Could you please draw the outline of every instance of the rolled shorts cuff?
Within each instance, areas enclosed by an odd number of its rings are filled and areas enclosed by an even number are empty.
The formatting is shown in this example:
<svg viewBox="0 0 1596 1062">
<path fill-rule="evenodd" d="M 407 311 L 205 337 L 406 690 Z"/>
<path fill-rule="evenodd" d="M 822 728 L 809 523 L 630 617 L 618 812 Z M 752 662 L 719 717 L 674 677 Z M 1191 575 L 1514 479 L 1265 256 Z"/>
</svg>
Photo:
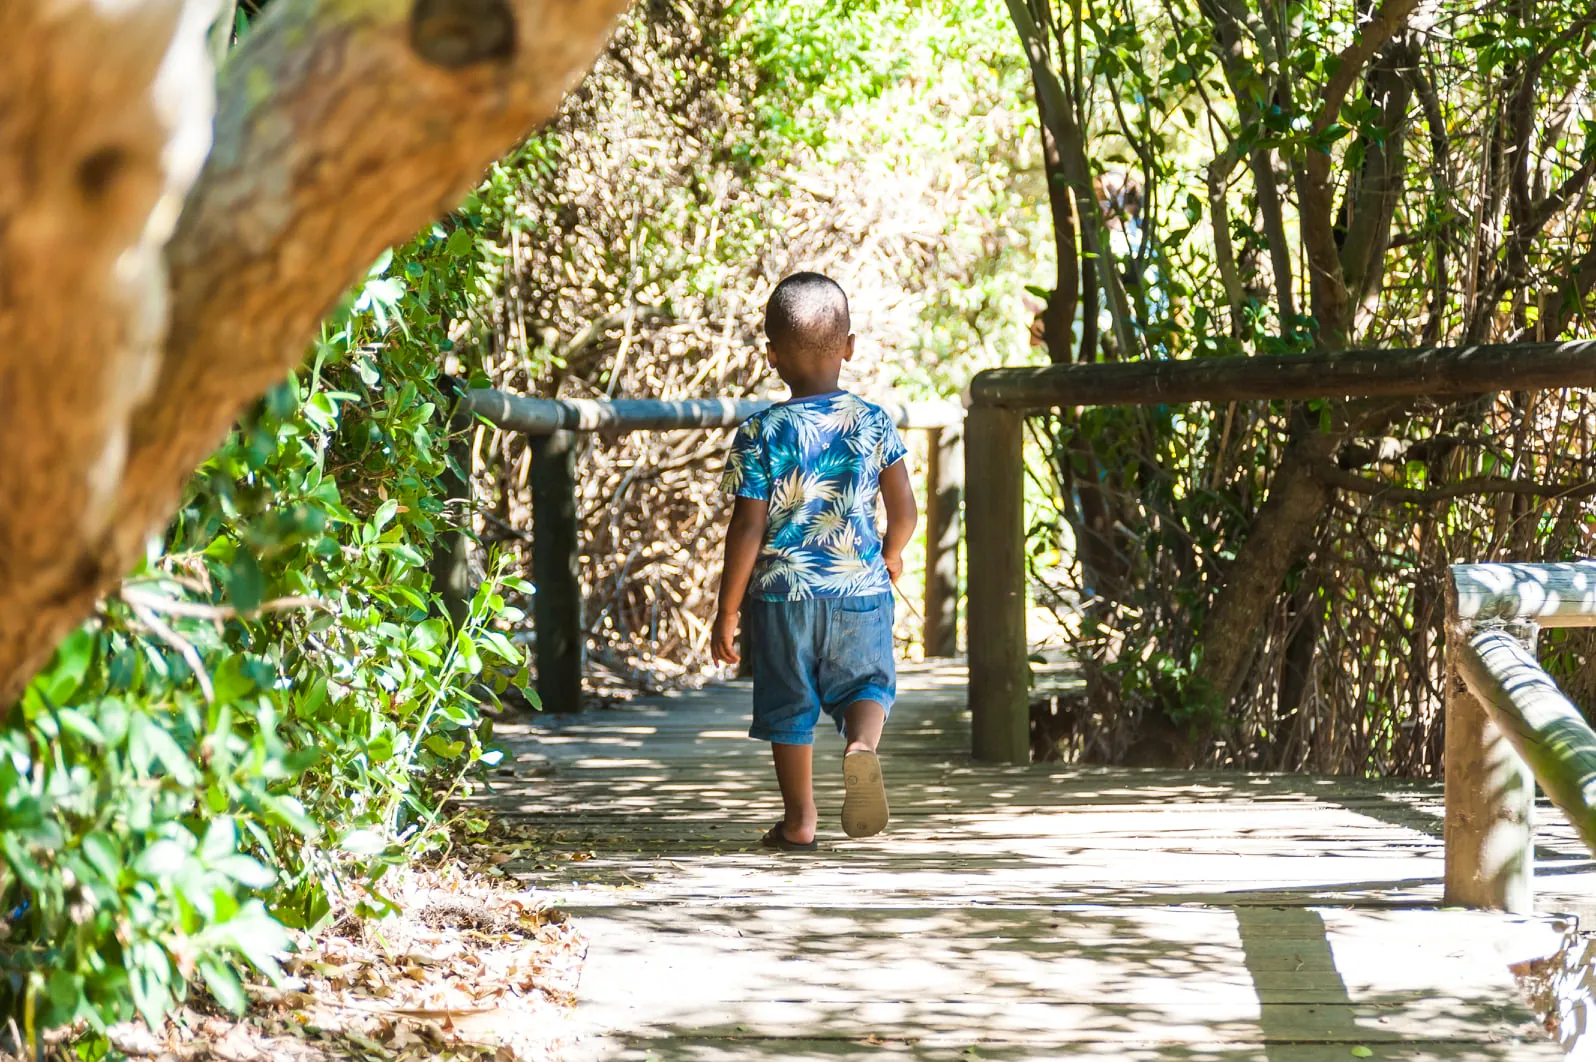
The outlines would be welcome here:
<svg viewBox="0 0 1596 1062">
<path fill-rule="evenodd" d="M 839 734 L 845 733 L 845 714 L 847 707 L 859 702 L 868 701 L 878 703 L 883 707 L 885 716 L 890 717 L 896 698 L 895 690 L 882 686 L 873 684 L 861 687 L 836 704 L 826 706 L 824 712 L 834 723 Z"/>
<path fill-rule="evenodd" d="M 801 746 L 811 746 L 816 742 L 813 727 L 806 732 L 792 731 L 782 731 L 759 725 L 757 719 L 747 732 L 749 737 L 756 740 L 777 744 Z"/>
</svg>

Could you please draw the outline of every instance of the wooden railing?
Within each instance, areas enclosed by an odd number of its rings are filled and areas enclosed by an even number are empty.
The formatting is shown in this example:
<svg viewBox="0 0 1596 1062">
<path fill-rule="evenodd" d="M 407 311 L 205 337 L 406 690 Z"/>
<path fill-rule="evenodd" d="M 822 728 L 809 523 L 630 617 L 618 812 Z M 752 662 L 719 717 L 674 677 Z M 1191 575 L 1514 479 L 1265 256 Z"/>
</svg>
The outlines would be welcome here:
<svg viewBox="0 0 1596 1062">
<path fill-rule="evenodd" d="M 773 403 L 767 400 L 727 399 L 595 401 L 530 398 L 489 389 L 457 389 L 460 413 L 479 417 L 504 430 L 524 433 L 533 438 L 533 457 L 529 480 L 533 504 L 533 581 L 537 588 L 533 604 L 539 698 L 547 708 L 561 712 L 580 706 L 585 637 L 582 618 L 575 434 L 583 432 L 621 434 L 639 431 L 730 428 Z M 927 656 L 950 656 L 956 653 L 962 462 L 962 408 L 949 403 L 883 404 L 899 428 L 928 432 L 925 598 L 923 635 Z"/>
<path fill-rule="evenodd" d="M 1554 564 L 1454 564 L 1448 584 L 1445 780 L 1445 902 L 1451 905 L 1500 909 L 1527 914 L 1533 910 L 1533 812 L 1536 780 L 1592 850 L 1596 852 L 1596 732 L 1541 667 L 1534 652 L 1539 628 L 1596 625 L 1596 561 Z"/>
<path fill-rule="evenodd" d="M 966 424 L 968 580 L 967 620 L 973 753 L 979 761 L 1022 763 L 1029 761 L 1029 672 L 1027 660 L 1022 428 L 1024 417 L 1056 408 L 1098 405 L 1142 405 L 1294 399 L 1464 395 L 1514 389 L 1596 386 L 1596 341 L 1386 351 L 1381 350 L 1270 357 L 1246 357 L 994 369 L 972 379 Z"/>
<path fill-rule="evenodd" d="M 1295 399 L 1470 395 L 1513 389 L 1596 386 L 1596 342 L 1348 352 L 1284 357 L 1231 358 L 990 370 L 973 379 L 966 422 L 968 577 L 967 630 L 973 753 L 979 761 L 1029 762 L 1029 669 L 1027 661 L 1022 429 L 1024 416 L 1062 407 Z M 1532 816 L 1536 779 L 1596 852 L 1596 733 L 1538 665 L 1533 654 L 1537 626 L 1596 626 L 1596 561 L 1558 565 L 1456 565 L 1452 570 L 1446 717 L 1446 898 L 1451 904 L 1529 912 L 1533 869 Z"/>
</svg>

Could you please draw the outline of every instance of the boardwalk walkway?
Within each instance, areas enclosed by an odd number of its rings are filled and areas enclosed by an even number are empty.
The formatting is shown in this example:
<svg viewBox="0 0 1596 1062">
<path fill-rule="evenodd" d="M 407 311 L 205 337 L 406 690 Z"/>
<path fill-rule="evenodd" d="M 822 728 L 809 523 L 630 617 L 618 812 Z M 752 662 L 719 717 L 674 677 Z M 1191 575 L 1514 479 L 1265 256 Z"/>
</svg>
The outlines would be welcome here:
<svg viewBox="0 0 1596 1062">
<path fill-rule="evenodd" d="M 1523 1062 L 1562 1057 L 1517 1001 L 1507 964 L 1555 949 L 1553 923 L 1438 908 L 1441 859 L 1439 791 L 1434 786 L 1294 777 L 1060 767 L 996 768 L 970 764 L 962 671 L 928 668 L 910 671 L 882 753 L 895 819 L 882 837 L 850 842 L 838 828 L 840 741 L 821 743 L 822 852 L 809 855 L 767 854 L 755 842 L 780 812 L 765 748 L 745 739 L 747 687 L 718 689 L 562 720 L 550 716 L 502 734 L 517 756 L 493 801 L 502 814 L 534 821 L 544 842 L 506 867 L 559 899 L 591 940 L 569 1057 L 708 1061 L 851 1058 L 935 1060 L 1074 1058 L 1156 1062 L 1348 1062 L 1352 1059 Z M 1548 910 L 1565 909 L 1592 892 L 1593 870 L 1565 829 L 1547 828 L 1540 854 Z"/>
</svg>

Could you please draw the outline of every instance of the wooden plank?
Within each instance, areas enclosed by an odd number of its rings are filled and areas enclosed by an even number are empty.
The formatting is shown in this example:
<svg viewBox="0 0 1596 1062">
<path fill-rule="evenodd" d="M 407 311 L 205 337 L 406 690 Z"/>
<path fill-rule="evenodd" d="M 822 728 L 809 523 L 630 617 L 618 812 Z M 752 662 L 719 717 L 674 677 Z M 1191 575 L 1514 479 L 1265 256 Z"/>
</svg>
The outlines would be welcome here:
<svg viewBox="0 0 1596 1062">
<path fill-rule="evenodd" d="M 1449 396 L 1515 390 L 1596 386 L 1596 340 L 1403 350 L 1369 350 L 1283 356 L 1211 358 L 990 369 L 976 374 L 969 389 L 974 405 L 1032 412 L 1060 406 L 1172 404 L 1292 399 L 1426 395 Z"/>
<path fill-rule="evenodd" d="M 958 653 L 958 619 L 961 522 L 964 482 L 963 434 L 958 426 L 928 432 L 928 463 L 926 477 L 926 575 L 923 640 L 926 656 L 932 658 L 950 658 Z"/>
<path fill-rule="evenodd" d="M 784 1037 L 797 1028 L 837 1038 L 862 1039 L 885 1032 L 929 1045 L 967 1045 L 989 1040 L 1011 1043 L 1233 1044 L 1238 1042 L 1360 1044 L 1479 1039 L 1479 1028 L 1496 1028 L 1500 1037 L 1522 1040 L 1520 1059 L 1562 1058 L 1555 1044 L 1533 1040 L 1537 1030 L 1525 1011 L 1511 1003 L 1475 1002 L 1467 1006 L 1442 995 L 1426 1004 L 1271 1004 L 1218 1002 L 1146 1004 L 1047 1002 L 1032 998 L 977 1003 L 929 1000 L 863 1004 L 796 1000 L 779 1002 L 700 1002 L 677 986 L 676 1005 L 664 1001 L 652 1008 L 634 996 L 608 1005 L 623 1005 L 633 1014 L 627 1030 L 631 1035 Z M 1274 1030 L 1267 1037 L 1259 1026 Z"/>
<path fill-rule="evenodd" d="M 1565 563 L 1530 564 L 1519 563 L 1458 564 L 1449 567 L 1459 621 L 1535 622 L 1543 627 L 1596 626 L 1596 560 Z"/>
<path fill-rule="evenodd" d="M 1026 654 L 1026 580 L 1023 515 L 1023 452 L 1022 417 L 1001 409 L 973 409 L 966 420 L 966 464 L 968 540 L 972 545 L 968 559 L 968 625 L 969 701 L 972 718 L 972 751 L 977 760 L 1025 765 L 1029 760 L 1028 673 Z"/>
<path fill-rule="evenodd" d="M 565 723 L 549 718 L 501 732 L 523 771 L 494 800 L 518 828 L 502 870 L 561 904 L 589 940 L 588 961 L 568 1058 L 784 1059 L 872 1053 L 914 1058 L 1093 1058 L 1153 1062 L 1329 1062 L 1367 1045 L 1375 1058 L 1534 1062 L 1562 1057 L 1555 1044 L 1536 1038 L 1529 1012 L 1516 1004 L 1507 963 L 1551 954 L 1561 929 L 1482 910 L 1439 910 L 1443 857 L 1436 835 L 1441 793 L 1433 783 L 1051 765 L 973 766 L 955 754 L 967 739 L 956 669 L 907 667 L 883 751 L 895 820 L 883 836 L 848 841 L 837 827 L 836 745 L 827 741 L 816 753 L 823 848 L 816 854 L 771 854 L 756 842 L 780 808 L 765 747 L 741 736 L 746 686 L 703 690 Z M 1557 880 L 1576 893 L 1596 875 L 1564 860 L 1576 873 Z"/>
<path fill-rule="evenodd" d="M 621 399 L 603 400 L 531 398 L 491 389 L 471 389 L 466 399 L 469 410 L 504 430 L 544 436 L 559 430 L 618 434 L 636 431 L 731 428 L 774 404 L 774 400 L 717 398 L 670 400 Z M 901 429 L 933 429 L 954 426 L 962 420 L 963 408 L 950 402 L 878 403 Z"/>
<path fill-rule="evenodd" d="M 929 1045 L 910 1037 L 873 1036 L 855 1039 L 790 1035 L 769 1037 L 739 1034 L 723 1037 L 599 1037 L 578 1043 L 566 1053 L 567 1062 L 744 1062 L 833 1062 L 837 1059 L 866 1057 L 884 1062 L 1033 1062 L 1040 1059 L 1098 1060 L 1116 1062 L 1352 1062 L 1347 1044 L 1304 1044 L 1266 1043 L 1201 1045 L 1042 1042 L 1019 1045 L 980 1039 L 967 1044 Z M 1365 1062 L 1534 1062 L 1538 1059 L 1561 1062 L 1563 1055 L 1551 1044 L 1457 1042 L 1439 1041 L 1369 1044 Z"/>
<path fill-rule="evenodd" d="M 1551 799 L 1579 833 L 1591 851 L 1596 851 L 1596 735 L 1578 707 L 1568 700 L 1525 644 L 1502 629 L 1478 630 L 1461 648 L 1457 668 L 1471 694 L 1487 711 Z"/>
<path fill-rule="evenodd" d="M 530 482 L 533 504 L 534 625 L 536 634 L 537 691 L 545 711 L 574 712 L 581 708 L 585 641 L 581 619 L 582 599 L 579 577 L 579 532 L 575 490 L 575 434 L 562 431 L 544 436 L 534 444 Z"/>
</svg>

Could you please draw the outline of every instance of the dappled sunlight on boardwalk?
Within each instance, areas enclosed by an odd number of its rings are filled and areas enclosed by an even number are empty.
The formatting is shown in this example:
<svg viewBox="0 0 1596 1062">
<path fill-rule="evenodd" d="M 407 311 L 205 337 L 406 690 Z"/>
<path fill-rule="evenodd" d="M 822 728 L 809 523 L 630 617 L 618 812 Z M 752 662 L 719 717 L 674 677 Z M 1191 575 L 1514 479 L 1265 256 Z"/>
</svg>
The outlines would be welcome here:
<svg viewBox="0 0 1596 1062">
<path fill-rule="evenodd" d="M 1508 963 L 1555 951 L 1561 929 L 1553 922 L 1440 909 L 1440 790 L 1432 785 L 1282 776 L 1069 767 L 991 768 L 969 763 L 962 671 L 944 668 L 912 671 L 882 749 L 895 818 L 885 835 L 853 842 L 838 829 L 840 740 L 823 733 L 817 758 L 822 850 L 810 855 L 772 855 L 756 842 L 781 812 L 765 748 L 744 738 L 747 688 L 729 687 L 509 730 L 515 773 L 489 798 L 501 814 L 535 823 L 544 842 L 506 867 L 571 909 L 591 942 L 571 1057 L 690 1059 L 885 1057 L 928 1059 L 1088 1058 L 1308 1062 L 1347 1058 L 1513 1060 L 1561 1057 L 1514 995 Z M 1569 832 L 1550 825 L 1539 850 L 1548 909 L 1578 905 L 1594 875 Z"/>
</svg>

